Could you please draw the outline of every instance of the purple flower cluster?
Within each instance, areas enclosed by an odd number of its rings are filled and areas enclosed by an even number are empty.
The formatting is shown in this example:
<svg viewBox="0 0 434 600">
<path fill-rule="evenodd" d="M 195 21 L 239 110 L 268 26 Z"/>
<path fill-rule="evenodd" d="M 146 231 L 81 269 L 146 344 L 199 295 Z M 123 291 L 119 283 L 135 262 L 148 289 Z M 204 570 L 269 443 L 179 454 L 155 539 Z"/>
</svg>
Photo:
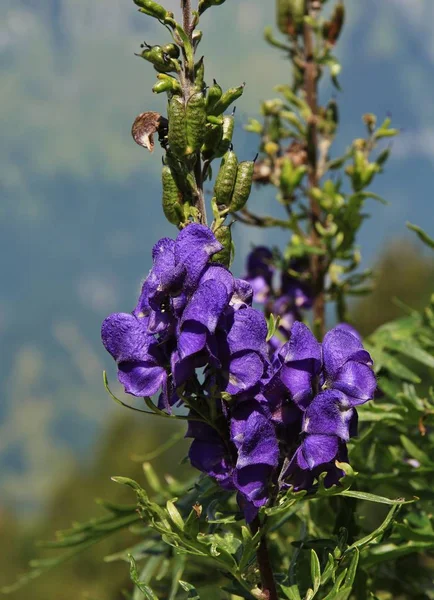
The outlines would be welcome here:
<svg viewBox="0 0 434 600">
<path fill-rule="evenodd" d="M 270 349 L 274 351 L 281 347 L 289 338 L 292 325 L 296 320 L 302 320 L 302 311 L 311 308 L 313 299 L 311 287 L 307 281 L 303 280 L 303 276 L 308 272 L 308 262 L 304 259 L 294 259 L 282 268 L 280 275 L 280 286 L 274 287 L 275 270 L 273 254 L 270 249 L 264 246 L 257 246 L 249 255 L 247 260 L 245 280 L 252 285 L 254 296 L 254 301 L 263 305 L 266 315 L 272 314 L 280 319 L 277 332 L 270 340 Z"/>
<path fill-rule="evenodd" d="M 163 238 L 153 248 L 153 266 L 143 285 L 138 304 L 131 314 L 119 313 L 109 316 L 102 325 L 102 342 L 118 364 L 118 376 L 126 392 L 139 397 L 159 394 L 159 407 L 168 411 L 176 403 L 186 403 L 190 417 L 187 436 L 193 439 L 188 456 L 193 466 L 212 477 L 226 490 L 235 490 L 247 520 L 251 521 L 274 492 L 281 488 L 309 489 L 320 473 L 327 472 L 326 486 L 336 482 L 342 474 L 335 465 L 336 460 L 347 460 L 345 443 L 356 433 L 357 419 L 356 406 L 373 397 L 376 381 L 371 368 L 372 362 L 356 333 L 343 326 L 335 328 L 326 335 L 323 344 L 319 344 L 306 326 L 296 321 L 292 326 L 290 338 L 270 360 L 267 342 L 267 326 L 263 314 L 252 307 L 253 290 L 250 283 L 233 277 L 229 270 L 211 259 L 222 247 L 208 227 L 190 223 L 174 240 Z M 258 271 L 254 288 L 261 276 L 267 284 L 267 273 Z"/>
</svg>

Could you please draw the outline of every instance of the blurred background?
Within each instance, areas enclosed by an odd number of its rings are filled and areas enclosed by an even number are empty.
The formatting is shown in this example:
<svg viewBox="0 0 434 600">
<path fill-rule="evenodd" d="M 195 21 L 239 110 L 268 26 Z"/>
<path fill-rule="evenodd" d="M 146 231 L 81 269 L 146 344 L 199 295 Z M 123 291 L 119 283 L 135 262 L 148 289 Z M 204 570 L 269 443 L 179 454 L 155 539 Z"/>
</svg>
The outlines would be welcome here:
<svg viewBox="0 0 434 600">
<path fill-rule="evenodd" d="M 151 155 L 133 143 L 129 130 L 136 115 L 145 110 L 165 111 L 164 97 L 151 95 L 155 77 L 152 67 L 134 55 L 143 39 L 152 44 L 169 41 L 169 34 L 125 0 L 2 0 L 0 4 L 0 191 L 0 399 L 0 584 L 10 583 L 34 555 L 33 540 L 50 537 L 54 530 L 97 513 L 94 497 L 119 499 L 121 491 L 110 479 L 110 475 L 140 476 L 140 458 L 177 431 L 174 424 L 165 425 L 117 406 L 104 391 L 101 374 L 106 368 L 116 391 L 114 364 L 100 344 L 100 322 L 112 311 L 130 311 L 135 304 L 138 290 L 151 265 L 151 245 L 163 235 L 175 236 L 175 229 L 165 222 L 160 206 L 160 151 Z M 360 237 L 364 265 L 377 269 L 377 292 L 352 307 L 353 319 L 364 334 L 400 313 L 394 297 L 417 309 L 425 305 L 433 285 L 434 263 L 404 226 L 407 219 L 434 234 L 433 188 L 434 184 L 434 38 L 432 34 L 433 0 L 391 0 L 387 2 L 346 0 L 348 20 L 337 50 L 343 65 L 338 101 L 342 120 L 337 152 L 363 133 L 362 114 L 370 111 L 382 118 L 389 114 L 403 133 L 393 144 L 392 156 L 373 190 L 390 201 L 390 207 L 372 203 Z M 205 33 L 200 52 L 205 53 L 208 80 L 215 77 L 224 88 L 247 81 L 246 93 L 237 103 L 238 129 L 234 140 L 241 159 L 251 159 L 256 153 L 257 138 L 241 129 L 249 116 L 256 116 L 260 101 L 274 96 L 273 85 L 287 81 L 290 71 L 283 58 L 263 41 L 263 26 L 274 23 L 274 3 L 269 0 L 229 0 L 223 7 L 207 12 L 200 24 Z M 119 546 L 111 542 L 37 582 L 13 598 L 57 598 L 56 587 L 62 579 L 62 598 L 115 599 L 128 580 L 126 565 L 104 566 L 100 557 Z M 252 243 L 285 243 L 284 233 L 235 227 L 237 255 L 233 271 L 242 276 L 244 259 Z M 189 472 L 189 466 L 179 467 L 180 446 L 155 462 L 159 471 L 180 474 Z M 254 190 L 252 202 L 259 212 L 280 213 L 272 191 Z M 166 8 L 179 11 L 179 0 L 165 0 Z M 323 84 L 323 100 L 336 93 Z"/>
</svg>

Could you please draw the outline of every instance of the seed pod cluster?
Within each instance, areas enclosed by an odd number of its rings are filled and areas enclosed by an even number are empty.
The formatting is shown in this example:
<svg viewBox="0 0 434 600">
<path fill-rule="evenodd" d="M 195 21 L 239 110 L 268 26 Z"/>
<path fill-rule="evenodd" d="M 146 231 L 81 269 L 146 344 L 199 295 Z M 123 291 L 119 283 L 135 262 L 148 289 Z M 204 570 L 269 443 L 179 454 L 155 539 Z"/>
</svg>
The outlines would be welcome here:
<svg viewBox="0 0 434 600">
<path fill-rule="evenodd" d="M 167 92 L 169 95 L 169 97 L 174 94 L 181 94 L 181 87 L 177 79 L 171 76 L 164 73 L 159 73 L 157 77 L 158 80 L 151 90 L 155 93 Z"/>
<path fill-rule="evenodd" d="M 248 199 L 252 187 L 254 167 L 254 161 L 244 161 L 239 164 L 234 151 L 231 148 L 224 156 L 221 162 L 220 170 L 217 176 L 214 189 L 214 195 L 216 203 L 219 209 L 227 210 L 227 212 L 236 212 L 244 207 Z"/>
<path fill-rule="evenodd" d="M 146 45 L 145 46 L 141 53 L 138 55 L 152 64 L 157 71 L 161 73 L 176 72 L 176 62 L 174 58 L 172 58 L 170 54 L 164 51 L 163 47 L 156 45 L 151 47 Z M 174 48 L 178 48 L 174 44 L 170 44 L 164 48 L 170 47 L 170 50 L 173 55 Z"/>
</svg>

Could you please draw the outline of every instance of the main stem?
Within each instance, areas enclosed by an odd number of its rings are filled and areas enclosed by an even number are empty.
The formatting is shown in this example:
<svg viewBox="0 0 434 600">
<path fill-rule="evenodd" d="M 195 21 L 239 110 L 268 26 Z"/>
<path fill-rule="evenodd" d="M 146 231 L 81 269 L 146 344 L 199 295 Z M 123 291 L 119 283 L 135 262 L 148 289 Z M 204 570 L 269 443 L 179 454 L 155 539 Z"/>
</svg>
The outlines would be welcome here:
<svg viewBox="0 0 434 600">
<path fill-rule="evenodd" d="M 263 599 L 266 600 L 278 600 L 278 598 L 274 576 L 270 561 L 266 537 L 262 534 L 258 548 L 256 552 L 257 560 L 261 578 Z M 255 535 L 261 528 L 259 517 L 256 517 L 253 521 L 251 525 L 252 534 Z"/>
<path fill-rule="evenodd" d="M 205 201 L 203 187 L 203 179 L 200 152 L 198 152 L 195 158 L 194 171 L 194 175 L 197 187 L 196 206 L 199 212 L 201 225 L 207 225 L 207 221 Z M 191 45 L 193 46 L 192 33 L 193 35 L 193 26 L 191 0 L 181 0 L 182 13 L 183 17 L 183 28 L 189 39 Z M 189 68 L 184 55 L 184 63 L 183 67 L 184 71 L 182 81 L 184 102 L 187 103 L 193 89 L 195 76 L 194 69 Z"/>
<path fill-rule="evenodd" d="M 310 108 L 311 112 L 310 122 L 308 124 L 308 184 L 309 190 L 318 186 L 317 156 L 318 148 L 317 116 L 318 112 L 317 99 L 317 70 L 314 58 L 314 48 L 312 27 L 305 22 L 303 31 L 305 74 L 304 84 L 306 101 Z M 313 311 L 314 323 L 322 339 L 325 333 L 325 293 L 324 289 L 325 277 L 325 259 L 323 255 L 312 254 L 310 258 L 310 267 L 312 279 L 314 297 L 313 302 Z M 316 228 L 316 224 L 321 222 L 321 209 L 317 201 L 309 193 L 310 205 L 310 239 L 312 246 L 321 246 L 321 239 Z M 310 13 L 311 0 L 306 0 L 306 14 Z"/>
</svg>

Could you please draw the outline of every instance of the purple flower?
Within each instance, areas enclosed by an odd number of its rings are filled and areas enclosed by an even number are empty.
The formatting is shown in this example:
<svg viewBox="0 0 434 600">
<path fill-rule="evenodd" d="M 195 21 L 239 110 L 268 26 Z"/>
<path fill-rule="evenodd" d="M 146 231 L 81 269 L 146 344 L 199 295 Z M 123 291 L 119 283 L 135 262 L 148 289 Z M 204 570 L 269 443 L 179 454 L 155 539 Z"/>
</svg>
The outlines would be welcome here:
<svg viewBox="0 0 434 600">
<path fill-rule="evenodd" d="M 375 376 L 372 370 L 372 360 L 368 352 L 364 349 L 361 341 L 352 333 L 338 326 L 326 334 L 322 345 L 323 355 L 324 383 L 323 387 L 332 388 L 340 390 L 347 396 L 352 405 L 361 404 L 373 398 L 377 384 Z"/>
<path fill-rule="evenodd" d="M 266 247 L 262 246 L 258 246 L 248 255 L 247 264 L 247 273 L 244 278 L 244 279 L 250 283 L 253 289 L 254 301 L 261 303 L 265 303 L 268 298 L 271 291 L 272 281 L 274 270 L 272 263 L 273 253 Z"/>
<path fill-rule="evenodd" d="M 227 490 L 234 490 L 232 460 L 228 448 L 215 429 L 203 422 L 190 420 L 188 425 L 188 429 L 185 437 L 194 438 L 189 451 L 189 458 L 192 466 L 214 478 L 218 482 L 220 486 Z"/>
<path fill-rule="evenodd" d="M 269 481 L 278 463 L 279 453 L 277 438 L 273 424 L 263 405 L 256 401 L 252 400 L 239 403 L 231 413 L 231 439 L 237 449 L 238 455 L 234 473 L 234 483 L 243 498 L 244 510 L 248 521 L 252 520 L 257 513 L 258 509 L 268 501 L 269 495 Z"/>
<path fill-rule="evenodd" d="M 147 333 L 147 318 L 138 319 L 131 314 L 115 313 L 106 318 L 102 326 L 102 338 L 103 344 L 116 361 L 118 366 L 118 379 L 124 386 L 126 392 L 136 396 L 150 396 L 154 394 L 165 384 L 167 375 L 163 365 L 165 361 L 164 353 L 153 337 Z"/>
</svg>

